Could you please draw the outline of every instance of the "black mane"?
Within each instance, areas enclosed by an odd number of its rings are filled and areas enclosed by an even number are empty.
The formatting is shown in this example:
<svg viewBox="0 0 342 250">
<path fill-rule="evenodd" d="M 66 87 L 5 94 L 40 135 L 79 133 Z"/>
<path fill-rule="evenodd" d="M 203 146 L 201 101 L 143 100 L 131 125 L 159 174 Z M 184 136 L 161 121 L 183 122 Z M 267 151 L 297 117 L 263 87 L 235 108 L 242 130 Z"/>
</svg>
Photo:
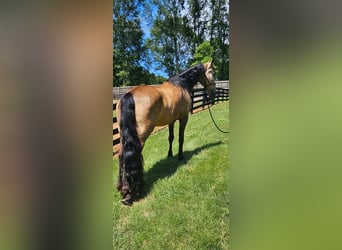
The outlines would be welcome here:
<svg viewBox="0 0 342 250">
<path fill-rule="evenodd" d="M 170 77 L 167 81 L 175 85 L 181 86 L 181 87 L 186 89 L 190 91 L 199 80 L 200 75 L 204 72 L 204 68 L 203 64 L 198 64 L 183 72 L 177 75 Z"/>
</svg>

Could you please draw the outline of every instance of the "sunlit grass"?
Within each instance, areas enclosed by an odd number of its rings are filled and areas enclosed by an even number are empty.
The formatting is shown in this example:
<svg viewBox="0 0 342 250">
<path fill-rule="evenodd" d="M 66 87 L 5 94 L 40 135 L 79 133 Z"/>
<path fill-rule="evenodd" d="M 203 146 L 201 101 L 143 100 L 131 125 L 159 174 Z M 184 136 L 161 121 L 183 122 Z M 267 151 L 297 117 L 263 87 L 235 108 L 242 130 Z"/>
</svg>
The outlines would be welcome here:
<svg viewBox="0 0 342 250">
<path fill-rule="evenodd" d="M 222 134 L 214 126 L 207 111 L 202 111 L 189 117 L 189 121 L 185 133 L 184 151 L 185 161 L 178 161 L 176 153 L 178 152 L 178 136 L 175 137 L 173 149 L 175 156 L 171 158 L 166 158 L 168 147 L 168 130 L 164 129 L 152 135 L 147 141 L 143 152 L 145 165 L 146 196 L 131 207 L 126 207 L 120 204 L 120 194 L 114 190 L 113 201 L 114 232 L 113 241 L 114 249 L 227 249 L 229 232 L 228 223 L 229 210 L 228 204 L 229 144 L 229 134 Z M 229 101 L 212 106 L 212 112 L 219 126 L 225 130 L 229 130 Z M 114 188 L 117 180 L 117 169 L 118 161 L 116 157 L 113 161 L 114 169 Z M 175 128 L 175 135 L 178 135 L 178 122 Z"/>
</svg>

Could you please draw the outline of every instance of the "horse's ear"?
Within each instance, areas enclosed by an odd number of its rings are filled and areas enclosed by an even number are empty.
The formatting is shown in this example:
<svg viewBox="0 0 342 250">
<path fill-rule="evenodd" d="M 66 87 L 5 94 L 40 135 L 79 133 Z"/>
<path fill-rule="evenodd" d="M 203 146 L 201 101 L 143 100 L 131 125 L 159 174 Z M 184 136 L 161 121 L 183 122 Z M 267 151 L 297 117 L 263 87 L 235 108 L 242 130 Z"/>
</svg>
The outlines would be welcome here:
<svg viewBox="0 0 342 250">
<path fill-rule="evenodd" d="M 205 66 L 206 70 L 212 67 L 212 60 L 208 61 L 206 64 L 205 62 Z"/>
<path fill-rule="evenodd" d="M 204 64 L 206 70 L 212 67 L 212 64 L 213 60 L 209 61 L 208 62 Z"/>
<path fill-rule="evenodd" d="M 210 62 L 209 67 L 212 68 L 213 66 L 214 59 L 213 58 Z"/>
</svg>

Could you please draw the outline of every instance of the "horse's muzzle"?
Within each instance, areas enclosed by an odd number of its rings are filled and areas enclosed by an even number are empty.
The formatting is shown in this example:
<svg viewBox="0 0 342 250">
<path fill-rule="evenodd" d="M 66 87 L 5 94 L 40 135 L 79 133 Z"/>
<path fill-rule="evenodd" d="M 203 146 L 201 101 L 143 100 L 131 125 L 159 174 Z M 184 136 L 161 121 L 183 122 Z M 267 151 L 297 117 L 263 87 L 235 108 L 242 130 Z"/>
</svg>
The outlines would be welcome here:
<svg viewBox="0 0 342 250">
<path fill-rule="evenodd" d="M 216 89 L 215 85 L 210 85 L 210 87 L 209 85 L 207 89 L 206 89 L 210 98 L 214 98 L 216 94 Z"/>
</svg>

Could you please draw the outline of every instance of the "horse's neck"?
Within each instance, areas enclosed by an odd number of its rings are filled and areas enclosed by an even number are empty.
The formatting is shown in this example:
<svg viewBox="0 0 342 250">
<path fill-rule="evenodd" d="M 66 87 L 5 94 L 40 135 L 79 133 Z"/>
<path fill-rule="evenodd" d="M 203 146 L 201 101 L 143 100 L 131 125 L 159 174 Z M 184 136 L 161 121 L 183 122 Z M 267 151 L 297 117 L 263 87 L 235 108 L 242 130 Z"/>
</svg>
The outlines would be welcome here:
<svg viewBox="0 0 342 250">
<path fill-rule="evenodd" d="M 172 77 L 168 79 L 168 81 L 176 85 L 180 86 L 185 89 L 189 91 L 192 90 L 196 83 L 199 81 L 200 75 L 203 71 L 203 69 L 204 69 L 202 64 L 198 65 L 197 65 L 190 69 L 178 75 Z"/>
<path fill-rule="evenodd" d="M 182 88 L 189 90 L 192 90 L 195 84 L 197 83 L 198 79 L 192 78 L 189 79 L 185 79 L 181 82 L 180 86 L 181 84 Z"/>
</svg>

